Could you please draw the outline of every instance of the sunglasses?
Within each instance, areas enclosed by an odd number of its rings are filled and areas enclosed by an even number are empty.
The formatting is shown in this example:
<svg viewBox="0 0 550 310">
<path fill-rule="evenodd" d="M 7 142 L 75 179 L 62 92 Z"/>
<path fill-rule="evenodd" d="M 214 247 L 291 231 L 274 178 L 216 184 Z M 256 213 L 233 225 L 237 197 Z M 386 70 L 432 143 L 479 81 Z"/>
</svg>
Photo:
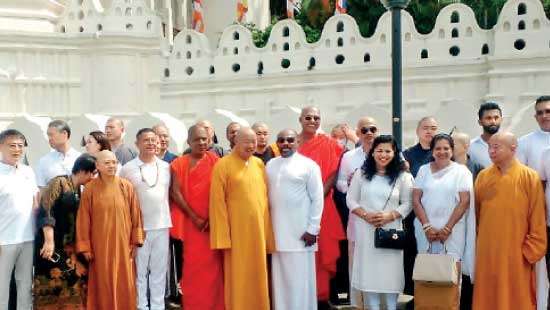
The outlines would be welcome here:
<svg viewBox="0 0 550 310">
<path fill-rule="evenodd" d="M 278 137 L 277 139 L 277 143 L 281 144 L 286 142 L 290 143 L 294 143 L 296 140 L 296 138 L 294 137 Z"/>
<path fill-rule="evenodd" d="M 367 134 L 369 132 L 373 133 L 374 135 L 377 131 L 377 127 L 373 126 L 369 127 L 362 127 L 360 131 L 361 131 L 362 134 Z"/>
<path fill-rule="evenodd" d="M 541 116 L 545 114 L 550 114 L 550 109 L 544 109 L 540 110 L 536 110 L 536 114 L 537 116 Z"/>
<path fill-rule="evenodd" d="M 307 121 L 315 120 L 313 121 L 319 121 L 321 119 L 320 116 L 307 116 L 303 118 Z"/>
</svg>

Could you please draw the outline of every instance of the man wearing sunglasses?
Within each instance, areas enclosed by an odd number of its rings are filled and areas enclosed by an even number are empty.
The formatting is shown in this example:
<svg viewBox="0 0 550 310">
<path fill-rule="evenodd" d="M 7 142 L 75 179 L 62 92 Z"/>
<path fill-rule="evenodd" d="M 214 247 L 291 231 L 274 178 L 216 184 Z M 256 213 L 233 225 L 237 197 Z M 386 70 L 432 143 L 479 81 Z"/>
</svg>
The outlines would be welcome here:
<svg viewBox="0 0 550 310">
<path fill-rule="evenodd" d="M 547 214 L 546 218 L 547 222 L 547 231 L 550 235 L 550 190 L 547 183 L 547 178 L 550 177 L 547 173 L 550 172 L 550 159 L 549 152 L 545 150 L 550 148 L 550 96 L 541 96 L 535 100 L 535 118 L 540 128 L 520 138 L 518 144 L 518 160 L 538 172 L 546 189 L 546 200 L 547 206 L 546 210 Z M 547 252 L 546 256 L 547 274 L 550 278 L 550 252 Z M 539 275 L 537 278 L 545 282 Z"/>
<path fill-rule="evenodd" d="M 281 151 L 281 157 L 274 158 L 266 165 L 266 173 L 268 178 L 270 207 L 272 218 L 272 223 L 277 250 L 272 255 L 273 304 L 275 310 L 294 309 L 302 309 L 317 310 L 315 267 L 315 256 L 323 206 L 323 186 L 319 167 L 314 161 L 296 152 L 297 144 L 297 135 L 294 130 L 286 129 L 279 133 L 277 139 L 277 145 Z"/>
<path fill-rule="evenodd" d="M 362 166 L 375 138 L 379 134 L 378 127 L 376 120 L 370 117 L 361 117 L 357 123 L 356 134 L 358 136 L 360 146 L 344 154 L 341 161 L 336 184 L 335 201 L 344 225 L 347 229 L 347 233 L 349 257 L 353 257 L 354 239 L 354 224 L 357 216 L 349 212 L 346 202 L 346 194 L 354 172 Z M 347 258 L 343 263 L 346 271 L 351 269 L 352 261 L 349 262 L 349 268 Z M 358 298 L 357 295 L 350 291 L 350 299 Z M 342 257 L 347 257 L 346 253 L 342 253 Z M 346 280 L 349 286 L 349 276 Z"/>
<path fill-rule="evenodd" d="M 336 263 L 340 255 L 340 247 L 339 242 L 346 239 L 343 227 L 332 196 L 337 174 L 338 165 L 343 152 L 343 148 L 337 141 L 326 135 L 317 133 L 320 127 L 321 120 L 320 111 L 317 107 L 306 107 L 302 109 L 299 119 L 302 129 L 301 133 L 298 136 L 298 152 L 316 162 L 320 166 L 323 183 L 324 205 L 322 219 L 322 224 L 319 236 L 319 249 L 316 256 L 317 295 L 321 308 L 326 308 L 330 293 L 330 280 L 334 275 L 334 270 L 336 270 Z"/>
</svg>

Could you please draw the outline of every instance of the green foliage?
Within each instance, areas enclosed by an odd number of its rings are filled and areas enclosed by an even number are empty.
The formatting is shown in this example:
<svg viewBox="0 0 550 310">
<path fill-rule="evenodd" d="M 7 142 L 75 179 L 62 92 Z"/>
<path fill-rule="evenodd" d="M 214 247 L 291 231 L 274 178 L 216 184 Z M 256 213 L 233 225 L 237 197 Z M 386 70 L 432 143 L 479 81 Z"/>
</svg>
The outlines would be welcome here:
<svg viewBox="0 0 550 310">
<path fill-rule="evenodd" d="M 418 32 L 422 34 L 428 34 L 433 30 L 437 16 L 441 9 L 451 1 L 425 0 L 412 0 L 406 10 L 409 12 L 413 18 Z"/>
<path fill-rule="evenodd" d="M 356 21 L 359 27 L 360 33 L 365 37 L 369 37 L 374 33 L 379 19 L 386 11 L 386 10 L 379 0 L 348 0 L 348 14 L 353 17 Z"/>
</svg>

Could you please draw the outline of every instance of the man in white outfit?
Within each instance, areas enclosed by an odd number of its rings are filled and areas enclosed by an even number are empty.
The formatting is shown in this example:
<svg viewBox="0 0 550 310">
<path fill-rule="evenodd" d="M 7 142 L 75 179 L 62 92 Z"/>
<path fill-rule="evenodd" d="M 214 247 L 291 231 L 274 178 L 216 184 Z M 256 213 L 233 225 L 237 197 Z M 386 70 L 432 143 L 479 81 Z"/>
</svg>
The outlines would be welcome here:
<svg viewBox="0 0 550 310">
<path fill-rule="evenodd" d="M 278 133 L 277 144 L 282 156 L 275 158 L 268 162 L 266 169 L 269 187 L 269 198 L 271 210 L 272 223 L 277 251 L 272 254 L 273 305 L 275 310 L 317 310 L 315 264 L 315 252 L 317 248 L 317 236 L 320 230 L 320 224 L 323 207 L 324 194 L 320 168 L 315 162 L 296 152 L 297 146 L 297 133 L 293 130 L 287 129 Z"/>
<path fill-rule="evenodd" d="M 157 136 L 151 128 L 142 128 L 136 135 L 136 145 L 139 150 L 139 156 L 125 164 L 121 169 L 120 176 L 126 178 L 133 184 L 139 200 L 143 221 L 143 227 L 146 232 L 145 242 L 137 251 L 136 261 L 137 273 L 136 283 L 138 300 L 138 309 L 162 310 L 166 306 L 164 301 L 169 248 L 169 228 L 172 227 L 168 200 L 171 177 L 169 164 L 156 156 L 157 142 Z M 147 293 L 149 288 L 150 298 Z"/>
</svg>

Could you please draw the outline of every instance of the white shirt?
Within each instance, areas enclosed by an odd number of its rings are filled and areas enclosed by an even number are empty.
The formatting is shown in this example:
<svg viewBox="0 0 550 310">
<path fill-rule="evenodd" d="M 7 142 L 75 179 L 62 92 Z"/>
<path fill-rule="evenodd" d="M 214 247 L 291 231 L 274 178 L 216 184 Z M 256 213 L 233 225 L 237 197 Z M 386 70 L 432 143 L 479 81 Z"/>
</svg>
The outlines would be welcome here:
<svg viewBox="0 0 550 310">
<path fill-rule="evenodd" d="M 355 149 L 347 152 L 343 155 L 339 170 L 338 175 L 336 186 L 339 191 L 343 193 L 347 193 L 353 176 L 356 171 L 361 169 L 361 167 L 366 159 L 367 154 L 364 151 L 363 147 L 360 146 Z M 358 216 L 350 212 L 348 219 L 347 234 L 348 240 L 353 241 L 355 240 L 356 222 L 360 220 Z"/>
<path fill-rule="evenodd" d="M 312 160 L 300 154 L 296 153 L 287 158 L 278 156 L 267 163 L 266 172 L 268 180 L 271 217 L 277 251 L 283 252 L 296 251 L 317 251 L 317 245 L 306 247 L 301 238 L 305 232 L 315 235 L 319 235 L 321 217 L 324 203 L 323 185 L 319 166 Z"/>
<path fill-rule="evenodd" d="M 548 182 L 550 178 L 550 145 L 542 153 L 540 164 L 540 170 L 539 172 L 541 180 L 545 181 L 547 182 L 545 190 L 546 204 L 547 208 L 546 209 L 547 215 L 546 220 L 547 218 L 547 226 L 550 226 L 550 185 Z"/>
<path fill-rule="evenodd" d="M 38 187 L 43 187 L 47 186 L 48 182 L 52 179 L 57 176 L 66 175 L 71 175 L 72 170 L 74 163 L 81 153 L 72 148 L 70 148 L 66 154 L 53 150 L 47 154 L 40 158 L 38 164 L 36 168 L 36 178 Z"/>
<path fill-rule="evenodd" d="M 120 172 L 120 176 L 130 181 L 133 185 L 139 200 L 142 213 L 143 225 L 145 231 L 169 228 L 172 226 L 169 207 L 169 190 L 171 177 L 169 164 L 155 157 L 153 162 L 149 163 L 144 163 L 138 156 L 124 165 Z"/>
<path fill-rule="evenodd" d="M 541 168 L 542 154 L 544 150 L 550 146 L 550 132 L 546 132 L 540 129 L 521 137 L 519 140 L 518 145 L 517 158 L 524 164 L 530 167 L 536 171 L 541 175 Z"/>
<path fill-rule="evenodd" d="M 0 162 L 0 245 L 5 245 L 16 244 L 34 240 L 34 209 L 33 211 L 34 198 L 38 191 L 38 188 L 35 181 L 35 176 L 31 168 L 23 164 L 18 164 L 17 168 Z"/>
<path fill-rule="evenodd" d="M 468 154 L 472 160 L 478 163 L 485 168 L 491 166 L 492 162 L 489 156 L 488 149 L 488 144 L 479 136 L 471 140 L 469 149 L 468 150 Z"/>
</svg>

